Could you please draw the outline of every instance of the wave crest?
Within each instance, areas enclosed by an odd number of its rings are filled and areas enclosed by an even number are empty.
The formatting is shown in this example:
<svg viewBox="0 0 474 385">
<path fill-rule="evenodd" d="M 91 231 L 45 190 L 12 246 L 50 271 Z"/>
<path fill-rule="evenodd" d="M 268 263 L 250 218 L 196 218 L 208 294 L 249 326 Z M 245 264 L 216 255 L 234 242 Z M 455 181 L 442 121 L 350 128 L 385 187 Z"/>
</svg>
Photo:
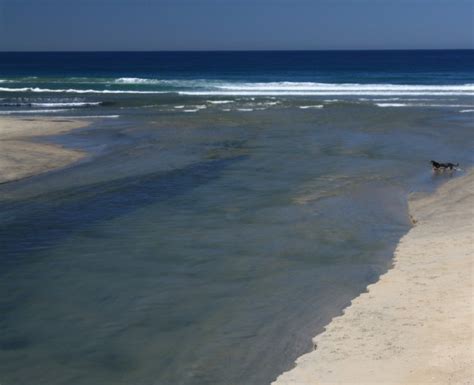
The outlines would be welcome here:
<svg viewBox="0 0 474 385">
<path fill-rule="evenodd" d="M 136 78 L 117 78 L 114 82 L 116 89 L 100 89 L 92 87 L 87 89 L 73 88 L 64 88 L 60 89 L 36 87 L 0 87 L 0 92 L 6 92 L 59 93 L 94 94 L 157 94 L 176 93 L 181 95 L 200 96 L 328 96 L 422 96 L 444 96 L 448 95 L 459 96 L 474 96 L 474 84 L 429 85 L 415 84 L 375 84 L 341 83 L 293 82 L 269 82 L 265 83 L 259 82 L 252 83 L 246 82 L 226 82 L 219 80 L 196 79 L 192 80 L 167 80 Z M 155 88 L 146 87 L 131 89 L 126 86 L 133 85 L 155 85 Z M 224 102 L 214 101 L 215 105 Z"/>
</svg>

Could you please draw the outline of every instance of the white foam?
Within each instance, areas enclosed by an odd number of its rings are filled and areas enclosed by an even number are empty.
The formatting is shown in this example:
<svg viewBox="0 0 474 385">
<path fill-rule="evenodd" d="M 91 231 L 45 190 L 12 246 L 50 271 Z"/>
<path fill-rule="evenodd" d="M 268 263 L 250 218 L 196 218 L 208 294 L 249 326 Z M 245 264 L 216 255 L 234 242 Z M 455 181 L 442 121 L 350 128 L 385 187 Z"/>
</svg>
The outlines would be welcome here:
<svg viewBox="0 0 474 385">
<path fill-rule="evenodd" d="M 157 94 L 170 93 L 167 91 L 152 91 L 118 90 L 111 90 L 77 89 L 53 89 L 33 87 L 13 88 L 0 87 L 0 92 L 22 92 L 45 93 L 69 93 L 86 94 L 90 93 L 95 94 Z"/>
<path fill-rule="evenodd" d="M 21 114 L 31 114 L 46 113 L 50 113 L 63 112 L 68 110 L 62 109 L 42 109 L 40 110 L 18 110 L 4 111 L 0 111 L 1 116 L 2 115 Z"/>
<path fill-rule="evenodd" d="M 404 107 L 411 106 L 410 104 L 402 103 L 376 103 L 377 106 L 382 107 Z"/>
<path fill-rule="evenodd" d="M 407 101 L 422 102 L 431 101 L 434 99 L 424 98 L 402 98 L 396 97 L 394 98 L 374 98 L 369 99 L 365 98 L 365 99 L 361 98 L 358 100 L 371 101 L 382 102 L 401 101 L 405 102 Z M 444 99 L 438 99 L 436 100 L 443 101 L 452 101 L 457 99 L 442 98 Z"/>
<path fill-rule="evenodd" d="M 271 106 L 276 105 L 280 103 L 279 101 L 274 101 L 276 102 L 265 102 L 264 105 Z"/>
<path fill-rule="evenodd" d="M 198 90 L 180 91 L 179 93 L 183 95 L 212 95 L 221 96 L 225 95 L 234 96 L 274 96 L 323 95 L 333 96 L 337 95 L 382 96 L 396 96 L 447 95 L 470 96 L 474 95 L 474 84 L 452 85 L 418 85 L 396 84 L 370 84 L 348 83 L 341 84 L 331 83 L 295 82 L 242 83 L 212 83 L 211 81 L 209 90 Z"/>
<path fill-rule="evenodd" d="M 221 85 L 223 82 L 215 80 L 197 79 L 190 79 L 186 80 L 182 79 L 164 79 L 144 78 L 126 77 L 122 77 L 112 81 L 113 84 L 134 85 L 155 85 L 182 88 L 207 88 Z M 105 83 L 110 83 L 110 80 L 106 80 Z"/>
<path fill-rule="evenodd" d="M 112 82 L 117 85 L 138 84 L 156 84 L 172 86 L 173 90 L 133 90 L 127 89 L 117 90 L 77 89 L 73 88 L 67 89 L 54 89 L 35 87 L 12 88 L 6 87 L 0 87 L 0 92 L 34 92 L 38 93 L 117 94 L 159 94 L 177 92 L 182 95 L 211 96 L 242 96 L 246 97 L 265 96 L 288 96 L 309 95 L 334 96 L 343 95 L 392 97 L 407 96 L 474 96 L 474 84 L 431 85 L 393 84 L 326 83 L 306 82 L 283 82 L 251 83 L 225 82 L 214 80 L 197 79 L 193 80 L 167 80 L 132 78 L 119 78 Z M 219 104 L 225 101 L 216 100 L 208 103 Z"/>
<path fill-rule="evenodd" d="M 307 105 L 303 106 L 299 106 L 300 109 L 308 109 L 317 108 L 319 109 L 324 107 L 324 105 Z"/>
<path fill-rule="evenodd" d="M 182 109 L 186 106 L 182 105 L 177 105 L 179 106 L 174 106 L 175 109 Z"/>
<path fill-rule="evenodd" d="M 71 118 L 76 119 L 83 118 L 87 119 L 98 118 L 118 118 L 121 116 L 119 115 L 85 115 L 83 116 L 56 116 L 53 118 Z"/>
<path fill-rule="evenodd" d="M 251 108 L 240 108 L 236 110 L 239 110 L 237 111 L 246 112 L 250 112 L 254 110 Z"/>
<path fill-rule="evenodd" d="M 416 91 L 379 90 L 374 90 L 358 91 L 354 90 L 336 91 L 272 91 L 263 90 L 259 91 L 178 91 L 178 95 L 199 96 L 354 96 L 370 96 L 375 95 L 388 96 L 392 95 L 411 96 L 474 96 L 474 92 L 460 91 Z"/>
<path fill-rule="evenodd" d="M 437 104 L 415 103 L 375 103 L 377 106 L 382 107 L 428 107 L 449 108 L 457 108 L 470 107 L 474 107 L 471 105 L 447 104 Z"/>
<path fill-rule="evenodd" d="M 182 111 L 185 111 L 183 112 L 190 113 L 196 112 L 199 110 L 197 109 L 186 109 Z"/>
<path fill-rule="evenodd" d="M 232 103 L 235 101 L 231 100 L 207 100 L 206 102 L 213 104 L 227 104 Z"/>
<path fill-rule="evenodd" d="M 30 103 L 28 104 L 34 107 L 78 107 L 93 106 L 97 106 L 103 104 L 100 102 L 54 102 L 50 103 Z"/>
<path fill-rule="evenodd" d="M 269 82 L 267 83 L 243 83 L 218 85 L 216 88 L 235 91 L 252 91 L 256 90 L 279 91 L 372 91 L 400 91 L 409 92 L 429 91 L 434 92 L 438 91 L 461 92 L 474 92 L 474 84 L 454 85 L 416 85 L 394 84 L 374 84 L 344 83 L 340 84 L 332 83 L 294 82 Z"/>
<path fill-rule="evenodd" d="M 464 109 L 466 110 L 461 110 L 458 112 L 463 113 L 470 113 L 474 112 L 474 109 Z"/>
<path fill-rule="evenodd" d="M 473 105 L 469 105 L 451 104 L 431 104 L 427 106 L 438 107 L 443 107 L 460 108 L 470 108 L 474 107 Z"/>
<path fill-rule="evenodd" d="M 160 81 L 156 79 L 146 79 L 142 78 L 126 77 L 122 77 L 124 78 L 119 78 L 114 81 L 115 83 L 122 84 L 155 84 L 160 83 Z"/>
</svg>

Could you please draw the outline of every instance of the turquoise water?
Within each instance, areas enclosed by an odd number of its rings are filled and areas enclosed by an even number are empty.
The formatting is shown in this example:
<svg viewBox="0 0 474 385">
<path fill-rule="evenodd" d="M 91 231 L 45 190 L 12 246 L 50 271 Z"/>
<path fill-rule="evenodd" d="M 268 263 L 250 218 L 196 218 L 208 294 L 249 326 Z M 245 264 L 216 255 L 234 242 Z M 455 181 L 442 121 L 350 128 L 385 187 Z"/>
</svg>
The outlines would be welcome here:
<svg viewBox="0 0 474 385">
<path fill-rule="evenodd" d="M 258 89 L 259 95 L 183 95 L 115 94 L 112 99 L 94 94 L 79 94 L 26 91 L 2 91 L 3 111 L 15 111 L 14 116 L 35 119 L 36 115 L 61 117 L 96 116 L 89 127 L 48 139 L 61 145 L 89 150 L 90 157 L 72 167 L 0 186 L 0 381 L 2 385 L 19 384 L 268 384 L 298 356 L 311 349 L 311 339 L 358 294 L 388 268 L 398 239 L 410 229 L 406 200 L 411 191 L 429 191 L 451 175 L 432 176 L 429 160 L 460 162 L 463 171 L 472 165 L 473 122 L 467 107 L 472 105 L 471 79 L 457 68 L 451 70 L 452 89 L 397 91 L 438 93 L 434 95 L 359 95 L 352 89 L 365 87 L 339 85 L 347 94 L 337 96 L 288 94 L 288 78 L 272 71 L 268 80 L 286 88 L 285 95 L 261 95 L 263 85 L 250 85 Z M 61 88 L 50 80 L 71 75 L 34 73 L 28 87 Z M 34 103 L 103 103 L 99 105 L 65 106 L 31 105 L 33 98 L 51 98 Z M 376 77 L 391 93 L 381 74 L 372 68 L 365 78 Z M 91 69 L 96 88 L 105 74 Z M 429 67 L 420 79 L 438 80 Z M 149 75 L 117 72 L 115 78 Z M 287 76 L 310 76 L 303 69 Z M 125 91 L 137 85 L 111 86 Z M 6 69 L 0 79 L 14 79 Z M 1 87 L 20 87 L 8 82 Z M 388 102 L 374 99 L 399 98 Z M 315 71 L 313 76 L 329 76 Z"/>
</svg>

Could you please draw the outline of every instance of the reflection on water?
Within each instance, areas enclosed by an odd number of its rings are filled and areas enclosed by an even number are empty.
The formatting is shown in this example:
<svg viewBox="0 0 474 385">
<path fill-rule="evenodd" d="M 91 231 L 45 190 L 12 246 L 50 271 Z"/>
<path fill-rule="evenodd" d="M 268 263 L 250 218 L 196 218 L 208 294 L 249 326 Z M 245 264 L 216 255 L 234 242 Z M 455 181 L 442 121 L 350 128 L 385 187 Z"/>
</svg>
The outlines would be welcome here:
<svg viewBox="0 0 474 385">
<path fill-rule="evenodd" d="M 130 117 L 128 121 L 100 124 L 55 140 L 97 150 L 95 159 L 72 168 L 1 187 L 0 216 L 1 265 L 0 300 L 0 382 L 9 384 L 267 384 L 303 352 L 310 349 L 310 339 L 359 292 L 389 266 L 394 244 L 409 228 L 405 194 L 412 190 L 431 186 L 429 162 L 435 152 L 441 159 L 454 159 L 465 164 L 470 162 L 470 121 L 450 121 L 450 135 L 446 137 L 446 120 L 431 111 L 404 111 L 344 106 L 310 112 L 296 109 L 241 115 L 222 115 Z"/>
</svg>

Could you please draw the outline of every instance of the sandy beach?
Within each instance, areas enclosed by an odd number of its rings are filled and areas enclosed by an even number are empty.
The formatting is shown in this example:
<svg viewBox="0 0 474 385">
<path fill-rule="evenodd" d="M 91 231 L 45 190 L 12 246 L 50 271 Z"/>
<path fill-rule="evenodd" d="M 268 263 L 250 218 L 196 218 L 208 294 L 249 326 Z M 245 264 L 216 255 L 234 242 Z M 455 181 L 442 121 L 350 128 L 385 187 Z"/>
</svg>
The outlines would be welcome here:
<svg viewBox="0 0 474 385">
<path fill-rule="evenodd" d="M 377 283 L 369 286 L 367 292 L 354 299 L 343 315 L 332 320 L 323 333 L 313 339 L 315 350 L 298 358 L 294 368 L 278 377 L 273 385 L 308 384 L 320 385 L 353 384 L 415 385 L 430 384 L 448 385 L 452 384 L 465 385 L 474 383 L 473 360 L 473 320 L 474 198 L 474 171 L 452 180 L 441 186 L 433 195 L 410 199 L 410 213 L 414 221 L 414 227 L 401 239 L 395 252 L 393 268 L 383 275 Z"/>
<path fill-rule="evenodd" d="M 90 122 L 73 120 L 38 118 L 20 118 L 2 117 L 0 120 L 0 183 L 4 183 L 39 174 L 54 169 L 61 168 L 79 160 L 85 156 L 85 152 L 64 148 L 58 145 L 35 142 L 33 138 L 64 133 L 74 129 L 81 128 L 87 126 Z"/>
</svg>

